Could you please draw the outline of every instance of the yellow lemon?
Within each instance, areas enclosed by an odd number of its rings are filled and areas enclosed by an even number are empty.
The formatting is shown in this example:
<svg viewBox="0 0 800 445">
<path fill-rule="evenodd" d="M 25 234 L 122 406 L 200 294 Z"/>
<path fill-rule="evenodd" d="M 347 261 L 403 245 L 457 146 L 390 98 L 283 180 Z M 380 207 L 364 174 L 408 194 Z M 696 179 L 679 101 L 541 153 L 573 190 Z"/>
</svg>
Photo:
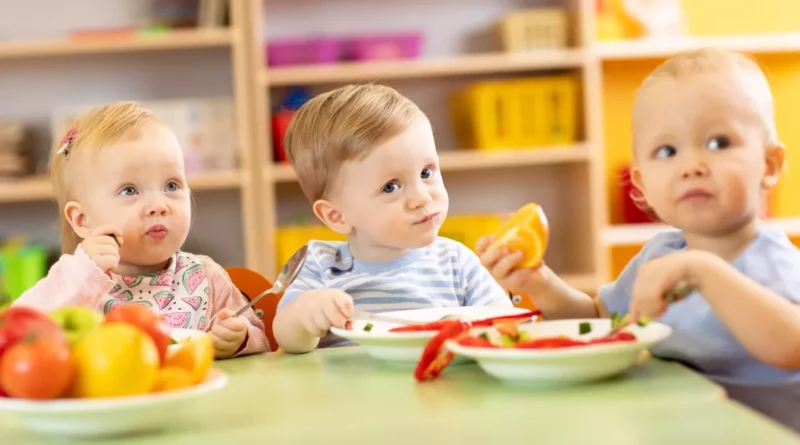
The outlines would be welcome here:
<svg viewBox="0 0 800 445">
<path fill-rule="evenodd" d="M 73 354 L 78 370 L 76 382 L 72 395 L 81 398 L 101 398 L 129 396 L 149 393 L 153 390 L 159 370 L 159 358 L 158 351 L 153 341 L 147 334 L 130 324 L 113 322 L 104 324 L 90 332 L 76 344 Z"/>
</svg>

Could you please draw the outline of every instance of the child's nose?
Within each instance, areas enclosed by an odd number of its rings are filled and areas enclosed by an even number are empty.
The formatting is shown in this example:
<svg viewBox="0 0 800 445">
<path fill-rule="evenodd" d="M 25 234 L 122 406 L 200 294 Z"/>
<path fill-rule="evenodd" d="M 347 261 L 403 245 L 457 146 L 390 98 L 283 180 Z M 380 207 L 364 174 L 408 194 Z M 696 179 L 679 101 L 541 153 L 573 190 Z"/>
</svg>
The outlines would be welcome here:
<svg viewBox="0 0 800 445">
<path fill-rule="evenodd" d="M 699 177 L 706 176 L 709 171 L 707 165 L 704 161 L 701 156 L 696 156 L 691 158 L 685 167 L 682 176 L 685 180 L 686 179 L 694 177 Z"/>
<path fill-rule="evenodd" d="M 413 195 L 409 201 L 409 204 L 412 209 L 415 209 L 423 207 L 430 203 L 433 199 L 431 194 L 426 188 L 421 188 L 416 191 Z"/>
<path fill-rule="evenodd" d="M 148 216 L 165 216 L 168 212 L 169 208 L 164 201 L 159 200 L 149 203 L 146 208 L 146 212 Z"/>
</svg>

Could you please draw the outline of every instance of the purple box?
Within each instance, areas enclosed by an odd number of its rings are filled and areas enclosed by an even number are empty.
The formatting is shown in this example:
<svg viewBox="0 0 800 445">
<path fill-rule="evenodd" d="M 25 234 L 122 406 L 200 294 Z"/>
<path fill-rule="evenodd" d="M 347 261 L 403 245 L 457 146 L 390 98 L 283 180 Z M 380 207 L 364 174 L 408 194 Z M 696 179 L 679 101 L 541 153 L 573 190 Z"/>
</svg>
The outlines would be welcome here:
<svg viewBox="0 0 800 445">
<path fill-rule="evenodd" d="M 271 41 L 267 45 L 267 62 L 269 66 L 280 66 L 304 64 L 324 64 L 335 63 L 340 59 L 341 51 L 341 43 L 338 39 L 330 37 Z"/>
<path fill-rule="evenodd" d="M 421 51 L 422 35 L 420 32 L 408 32 L 410 33 L 380 34 L 366 35 L 349 38 L 344 41 L 344 51 L 346 59 L 356 61 L 375 60 L 398 59 L 413 59 L 419 57 Z"/>
</svg>

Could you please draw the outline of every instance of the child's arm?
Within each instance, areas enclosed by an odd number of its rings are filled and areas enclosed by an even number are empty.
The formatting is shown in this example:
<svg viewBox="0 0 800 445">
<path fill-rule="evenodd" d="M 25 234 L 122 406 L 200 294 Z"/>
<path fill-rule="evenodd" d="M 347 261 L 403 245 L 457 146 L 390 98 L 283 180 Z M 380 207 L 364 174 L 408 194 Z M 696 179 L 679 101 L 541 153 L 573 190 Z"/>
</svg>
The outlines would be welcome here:
<svg viewBox="0 0 800 445">
<path fill-rule="evenodd" d="M 481 263 L 479 258 L 465 246 L 459 243 L 457 245 L 459 278 L 464 291 L 465 297 L 464 306 L 494 306 L 509 307 L 513 305 L 508 294 Z"/>
<path fill-rule="evenodd" d="M 212 318 L 214 314 L 234 312 L 248 304 L 247 300 L 233 284 L 230 278 L 223 268 L 206 256 L 198 256 L 206 272 L 209 285 L 209 310 L 207 316 Z M 270 345 L 265 333 L 263 322 L 255 314 L 251 308 L 240 317 L 246 322 L 246 331 L 240 344 L 230 355 L 226 354 L 222 356 L 218 353 L 218 358 L 226 358 L 266 352 L 270 350 Z M 211 323 L 215 324 L 222 322 L 219 317 Z"/>
<path fill-rule="evenodd" d="M 89 256 L 79 245 L 74 254 L 63 254 L 51 268 L 46 277 L 42 278 L 36 285 L 23 293 L 19 298 L 14 301 L 13 305 L 30 307 L 43 312 L 49 312 L 61 307 L 74 305 L 87 307 L 93 309 L 98 309 L 103 296 L 109 293 L 116 284 Z"/>
<path fill-rule="evenodd" d="M 794 289 L 787 289 L 787 293 L 795 292 L 794 296 L 790 295 L 791 301 L 736 270 L 733 266 L 722 258 L 709 252 L 692 250 L 661 257 L 646 264 L 641 269 L 633 292 L 632 315 L 656 316 L 667 309 L 663 295 L 679 281 L 685 281 L 694 287 L 705 299 L 720 319 L 748 352 L 761 361 L 776 368 L 787 370 L 800 369 L 800 298 Z"/>
</svg>

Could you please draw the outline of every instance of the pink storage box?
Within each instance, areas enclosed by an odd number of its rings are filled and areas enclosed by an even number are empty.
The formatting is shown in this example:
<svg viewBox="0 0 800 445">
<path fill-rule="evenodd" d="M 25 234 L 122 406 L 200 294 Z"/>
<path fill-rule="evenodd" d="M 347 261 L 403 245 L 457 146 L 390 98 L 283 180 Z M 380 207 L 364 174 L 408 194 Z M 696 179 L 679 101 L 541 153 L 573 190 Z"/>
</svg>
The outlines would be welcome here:
<svg viewBox="0 0 800 445">
<path fill-rule="evenodd" d="M 267 62 L 269 66 L 280 66 L 304 64 L 328 64 L 337 62 L 340 58 L 341 50 L 341 43 L 338 39 L 326 37 L 288 40 L 279 40 L 267 43 Z"/>
<path fill-rule="evenodd" d="M 383 34 L 365 35 L 346 39 L 344 43 L 344 51 L 346 59 L 356 61 L 387 59 L 413 59 L 419 57 L 421 50 L 422 38 L 422 34 L 418 32 L 410 33 Z"/>
</svg>

